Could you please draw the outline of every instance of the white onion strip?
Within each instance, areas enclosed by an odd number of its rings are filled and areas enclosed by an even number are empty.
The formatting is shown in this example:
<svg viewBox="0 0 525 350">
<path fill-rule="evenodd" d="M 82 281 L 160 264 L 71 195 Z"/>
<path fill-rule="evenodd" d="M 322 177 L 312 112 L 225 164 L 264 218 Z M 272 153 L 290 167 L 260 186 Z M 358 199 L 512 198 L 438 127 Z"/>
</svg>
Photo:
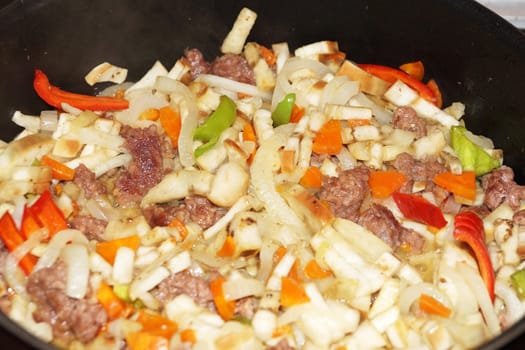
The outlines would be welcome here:
<svg viewBox="0 0 525 350">
<path fill-rule="evenodd" d="M 464 278 L 467 283 L 472 290 L 476 291 L 475 295 L 485 320 L 490 336 L 493 337 L 501 333 L 501 328 L 491 300 L 485 285 L 479 273 L 469 266 L 463 263 L 459 263 L 455 266 L 459 272 Z"/>
<path fill-rule="evenodd" d="M 61 256 L 67 267 L 67 275 L 65 292 L 70 297 L 78 299 L 84 298 L 87 293 L 89 280 L 89 274 L 90 270 L 88 252 L 85 245 L 73 243 L 65 246 L 62 250 Z"/>
<path fill-rule="evenodd" d="M 524 315 L 525 311 L 520 300 L 514 291 L 507 285 L 499 281 L 496 281 L 495 286 L 495 291 L 496 295 L 502 299 L 505 305 L 507 323 L 513 324 L 516 322 Z"/>
<path fill-rule="evenodd" d="M 237 93 L 242 93 L 247 95 L 260 97 L 264 100 L 269 101 L 272 95 L 270 93 L 264 92 L 258 89 L 257 86 L 239 82 L 234 80 L 214 75 L 208 74 L 200 74 L 196 79 L 196 81 L 204 82 L 210 86 L 220 88 L 231 91 Z"/>
<path fill-rule="evenodd" d="M 31 234 L 28 239 L 21 244 L 8 255 L 5 263 L 4 272 L 6 281 L 15 292 L 21 294 L 25 294 L 25 284 L 26 280 L 20 277 L 24 275 L 19 273 L 18 265 L 21 259 L 27 254 L 44 239 L 48 236 L 48 229 L 40 229 Z"/>
<path fill-rule="evenodd" d="M 305 224 L 298 217 L 295 213 L 286 203 L 276 190 L 274 180 L 274 169 L 279 166 L 280 159 L 278 150 L 286 145 L 286 137 L 280 133 L 276 133 L 262 143 L 254 158 L 252 165 L 250 169 L 254 191 L 258 199 L 264 203 L 270 217 L 275 218 L 278 222 L 299 228 L 302 233 L 307 230 Z"/>
<path fill-rule="evenodd" d="M 427 294 L 449 308 L 451 308 L 451 303 L 447 296 L 434 285 L 430 283 L 420 283 L 408 287 L 402 290 L 399 297 L 399 307 L 401 312 L 405 314 L 409 313 L 411 305 L 423 294 Z"/>
<path fill-rule="evenodd" d="M 43 255 L 39 259 L 35 267 L 34 266 L 34 271 L 49 267 L 53 265 L 59 256 L 63 247 L 69 242 L 87 245 L 88 244 L 88 240 L 82 232 L 78 230 L 72 229 L 66 229 L 56 233 L 51 239 Z"/>
</svg>

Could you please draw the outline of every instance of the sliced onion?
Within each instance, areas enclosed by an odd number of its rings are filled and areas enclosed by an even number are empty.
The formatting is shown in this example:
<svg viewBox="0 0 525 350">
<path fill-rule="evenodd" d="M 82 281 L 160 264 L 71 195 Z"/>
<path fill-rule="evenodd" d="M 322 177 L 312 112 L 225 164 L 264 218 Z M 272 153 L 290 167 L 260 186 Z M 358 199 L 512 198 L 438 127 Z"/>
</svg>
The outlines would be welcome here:
<svg viewBox="0 0 525 350">
<path fill-rule="evenodd" d="M 125 83 L 112 85 L 102 90 L 98 95 L 103 96 L 114 96 L 120 91 L 125 91 L 135 84 L 132 82 L 123 82 Z"/>
<path fill-rule="evenodd" d="M 73 243 L 64 247 L 61 252 L 61 256 L 67 266 L 67 275 L 65 292 L 70 297 L 78 299 L 84 298 L 88 290 L 89 274 L 89 261 L 88 252 L 86 246 L 82 244 L 77 244 Z"/>
<path fill-rule="evenodd" d="M 298 218 L 294 211 L 289 207 L 285 201 L 275 189 L 274 175 L 274 171 L 279 165 L 280 160 L 278 150 L 286 145 L 286 137 L 280 133 L 276 133 L 263 142 L 255 156 L 250 170 L 251 174 L 254 191 L 257 198 L 263 202 L 269 215 L 274 218 L 279 222 L 283 224 L 294 226 L 299 229 L 299 232 L 305 233 L 307 229 L 304 222 Z"/>
<path fill-rule="evenodd" d="M 286 94 L 293 92 L 293 88 L 290 82 L 290 78 L 294 72 L 305 69 L 311 70 L 313 72 L 320 78 L 329 73 L 330 71 L 327 66 L 317 61 L 304 58 L 294 57 L 287 60 L 279 74 L 277 75 L 276 84 L 272 99 L 272 110 L 275 109 L 276 105 L 281 101 Z M 301 96 L 297 96 L 297 104 L 303 106 L 307 105 L 302 100 Z"/>
<path fill-rule="evenodd" d="M 147 273 L 139 275 L 131 284 L 129 288 L 129 294 L 131 299 L 134 300 L 138 298 L 143 294 L 154 288 L 156 286 L 163 280 L 168 277 L 170 273 L 168 269 L 162 266 L 160 266 L 152 270 Z"/>
<path fill-rule="evenodd" d="M 346 147 L 343 147 L 339 153 L 336 156 L 340 163 L 341 169 L 342 170 L 348 170 L 353 168 L 357 165 L 357 161 Z"/>
<path fill-rule="evenodd" d="M 327 104 L 344 105 L 348 102 L 348 100 L 359 92 L 359 83 L 356 81 L 351 81 L 345 76 L 336 76 L 324 87 L 319 105 L 323 106 Z"/>
<path fill-rule="evenodd" d="M 82 232 L 78 230 L 74 229 L 65 229 L 55 234 L 50 241 L 43 255 L 39 259 L 35 267 L 34 266 L 34 271 L 37 271 L 43 268 L 47 268 L 53 265 L 59 256 L 63 247 L 69 242 L 87 245 L 88 244 L 88 240 Z"/>
<path fill-rule="evenodd" d="M 90 199 L 86 201 L 85 206 L 86 209 L 92 217 L 93 217 L 100 220 L 108 221 L 108 218 L 96 200 L 92 199 Z"/>
<path fill-rule="evenodd" d="M 406 314 L 409 313 L 410 309 L 412 305 L 422 294 L 426 294 L 430 296 L 449 308 L 451 308 L 451 303 L 447 296 L 434 285 L 430 283 L 420 283 L 408 287 L 402 290 L 399 297 L 399 307 L 401 312 Z"/>
<path fill-rule="evenodd" d="M 223 290 L 226 300 L 235 300 L 250 296 L 262 296 L 265 290 L 264 284 L 261 280 L 250 278 L 238 278 L 227 280 L 223 285 Z"/>
<path fill-rule="evenodd" d="M 21 259 L 27 254 L 43 240 L 48 236 L 48 229 L 40 229 L 31 234 L 29 238 L 12 251 L 7 257 L 5 264 L 5 268 L 4 272 L 6 281 L 16 293 L 25 293 L 25 285 L 26 281 L 22 272 L 18 269 L 18 265 Z"/>
<path fill-rule="evenodd" d="M 509 325 L 514 323 L 520 319 L 523 316 L 525 311 L 518 297 L 514 291 L 508 286 L 500 281 L 496 281 L 495 286 L 495 291 L 496 295 L 502 299 L 505 305 L 506 314 Z"/>
<path fill-rule="evenodd" d="M 234 80 L 229 79 L 215 75 L 207 74 L 202 74 L 197 77 L 196 81 L 203 82 L 210 86 L 224 89 L 232 92 L 245 94 L 251 96 L 255 96 L 260 97 L 264 100 L 269 101 L 271 98 L 271 94 L 260 90 L 254 85 L 238 82 Z"/>
<path fill-rule="evenodd" d="M 97 165 L 94 170 L 95 175 L 97 178 L 105 173 L 110 170 L 116 168 L 125 166 L 130 162 L 132 158 L 130 154 L 126 153 L 124 153 L 107 160 L 107 161 Z"/>
<path fill-rule="evenodd" d="M 501 333 L 501 329 L 498 318 L 495 311 L 491 300 L 485 285 L 479 273 L 469 266 L 463 263 L 457 263 L 456 268 L 463 277 L 471 289 L 476 292 L 473 294 L 475 295 L 483 315 L 489 332 L 492 338 Z"/>
</svg>

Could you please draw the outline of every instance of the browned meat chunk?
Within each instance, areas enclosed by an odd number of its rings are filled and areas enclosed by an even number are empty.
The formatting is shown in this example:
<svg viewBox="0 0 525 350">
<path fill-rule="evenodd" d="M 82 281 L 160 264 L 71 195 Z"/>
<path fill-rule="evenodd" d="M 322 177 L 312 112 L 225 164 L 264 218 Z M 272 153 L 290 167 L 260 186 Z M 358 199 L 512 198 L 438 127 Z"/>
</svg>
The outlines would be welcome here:
<svg viewBox="0 0 525 350">
<path fill-rule="evenodd" d="M 422 160 L 417 160 L 407 153 L 400 153 L 392 163 L 392 166 L 405 175 L 408 180 L 412 180 L 426 182 L 432 182 L 435 175 L 446 171 L 446 167 L 435 159 L 431 158 Z"/>
<path fill-rule="evenodd" d="M 359 217 L 358 223 L 372 232 L 395 250 L 402 245 L 408 245 L 413 253 L 421 251 L 425 242 L 424 238 L 412 230 L 403 227 L 396 219 L 389 209 L 379 204 L 374 204 Z"/>
<path fill-rule="evenodd" d="M 525 225 L 525 211 L 523 208 L 522 210 L 518 210 L 513 216 L 513 221 L 518 224 L 521 225 Z"/>
<path fill-rule="evenodd" d="M 85 197 L 89 199 L 96 197 L 101 194 L 106 194 L 106 188 L 102 182 L 96 180 L 95 173 L 88 169 L 84 164 L 80 164 L 75 170 L 75 176 L 73 182 L 82 189 Z"/>
<path fill-rule="evenodd" d="M 206 198 L 201 196 L 190 196 L 185 198 L 183 203 L 178 206 L 167 206 L 155 205 L 144 208 L 143 213 L 146 219 L 151 226 L 167 226 L 175 218 L 185 223 L 192 222 L 196 223 L 204 229 L 205 229 L 211 226 L 225 214 L 225 209 L 216 206 Z"/>
<path fill-rule="evenodd" d="M 103 236 L 105 229 L 107 225 L 107 221 L 95 218 L 91 216 L 83 215 L 76 215 L 70 222 L 70 226 L 75 229 L 82 231 L 86 236 L 90 240 L 103 240 Z"/>
<path fill-rule="evenodd" d="M 185 57 L 188 62 L 190 66 L 190 73 L 193 80 L 201 74 L 209 73 L 211 66 L 204 58 L 202 52 L 199 50 L 194 48 L 185 50 Z"/>
<path fill-rule="evenodd" d="M 116 182 L 114 192 L 117 202 L 122 206 L 133 206 L 140 201 L 142 197 L 147 191 L 160 182 L 163 176 L 162 142 L 155 125 L 142 129 L 125 126 L 121 129 L 121 134 L 126 140 L 124 145 L 130 152 L 132 159 L 126 170 L 122 170 Z"/>
<path fill-rule="evenodd" d="M 237 301 L 235 305 L 235 309 L 234 314 L 247 319 L 252 319 L 257 309 L 259 302 L 257 301 L 259 300 L 254 297 L 247 297 L 237 300 Z"/>
<path fill-rule="evenodd" d="M 255 85 L 255 76 L 253 71 L 244 57 L 239 55 L 233 54 L 226 54 L 222 56 L 217 58 L 212 64 L 211 69 L 212 74 L 217 75 L 240 82 Z"/>
<path fill-rule="evenodd" d="M 364 199 L 369 191 L 368 182 L 370 171 L 368 167 L 363 166 L 341 172 L 338 177 L 329 177 L 323 178 L 322 186 L 319 195 L 320 199 L 327 201 L 332 212 L 335 216 L 356 221 L 359 216 L 359 209 Z"/>
<path fill-rule="evenodd" d="M 37 309 L 33 315 L 34 319 L 38 322 L 46 322 L 52 325 L 54 337 L 68 343 L 75 339 L 83 343 L 87 343 L 94 339 L 101 328 L 107 322 L 107 316 L 105 311 L 101 304 L 90 301 L 86 299 L 76 299 L 68 297 L 65 293 L 67 268 L 64 263 L 59 262 L 51 267 L 42 269 L 30 275 L 26 288 L 28 293 L 32 299 L 37 305 Z"/>
<path fill-rule="evenodd" d="M 517 209 L 520 205 L 520 200 L 525 199 L 525 186 L 518 185 L 514 180 L 514 172 L 509 166 L 503 166 L 482 177 L 482 186 L 485 192 L 485 196 L 484 203 L 491 211 L 504 202 L 507 202 L 512 209 Z"/>
<path fill-rule="evenodd" d="M 399 129 L 416 133 L 416 138 L 420 138 L 426 135 L 427 133 L 425 120 L 419 117 L 416 112 L 412 107 L 407 106 L 403 106 L 398 108 L 394 111 L 393 120 L 393 127 Z"/>
<path fill-rule="evenodd" d="M 196 304 L 212 309 L 213 309 L 213 298 L 210 287 L 209 281 L 206 276 L 200 277 L 194 276 L 188 271 L 187 270 L 171 275 L 165 279 L 154 289 L 152 291 L 153 296 L 163 303 L 167 303 L 169 301 L 182 294 L 188 295 L 194 300 Z"/>
</svg>

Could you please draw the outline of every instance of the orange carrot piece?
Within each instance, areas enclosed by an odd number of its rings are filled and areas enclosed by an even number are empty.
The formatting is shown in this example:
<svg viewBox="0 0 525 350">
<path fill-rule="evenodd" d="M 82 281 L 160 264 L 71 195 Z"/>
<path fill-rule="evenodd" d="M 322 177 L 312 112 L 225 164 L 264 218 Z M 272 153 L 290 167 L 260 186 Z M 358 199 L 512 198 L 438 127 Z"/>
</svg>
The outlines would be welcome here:
<svg viewBox="0 0 525 350">
<path fill-rule="evenodd" d="M 181 128 L 181 117 L 179 112 L 175 110 L 168 106 L 159 109 L 159 115 L 160 123 L 163 128 L 170 139 L 172 144 L 173 148 L 177 148 L 179 136 Z"/>
<path fill-rule="evenodd" d="M 353 128 L 359 126 L 371 125 L 371 121 L 368 119 L 350 119 L 346 121 L 348 127 Z"/>
<path fill-rule="evenodd" d="M 305 114 L 305 108 L 301 107 L 300 107 L 296 104 L 294 104 L 292 110 L 292 112 L 290 118 L 290 123 L 298 123 Z"/>
<path fill-rule="evenodd" d="M 284 173 L 289 174 L 293 172 L 295 168 L 295 151 L 293 150 L 283 150 L 280 152 L 281 164 L 281 172 Z"/>
<path fill-rule="evenodd" d="M 217 251 L 216 255 L 219 257 L 230 257 L 234 255 L 235 251 L 235 242 L 232 236 L 227 236 L 224 242 L 222 248 Z"/>
<path fill-rule="evenodd" d="M 289 277 L 281 277 L 281 286 L 280 303 L 283 307 L 287 307 L 308 302 L 311 300 L 306 293 L 301 283 Z"/>
<path fill-rule="evenodd" d="M 189 233 L 187 227 L 181 221 L 176 218 L 175 218 L 169 223 L 168 227 L 172 227 L 177 229 L 180 235 L 182 240 L 183 240 L 187 237 Z"/>
<path fill-rule="evenodd" d="M 254 129 L 251 123 L 245 123 L 243 127 L 243 141 L 249 141 L 256 142 L 256 137 Z"/>
<path fill-rule="evenodd" d="M 139 313 L 137 320 L 142 326 L 142 331 L 169 339 L 177 332 L 178 328 L 177 323 L 167 318 L 157 314 L 147 312 L 142 309 Z"/>
<path fill-rule="evenodd" d="M 322 184 L 322 176 L 321 172 L 319 168 L 314 166 L 312 166 L 307 169 L 302 178 L 301 178 L 299 183 L 305 187 L 312 188 L 320 188 Z"/>
<path fill-rule="evenodd" d="M 276 62 L 276 57 L 273 51 L 273 50 L 270 49 L 264 46 L 259 44 L 259 49 L 261 54 L 263 58 L 270 67 L 274 66 Z"/>
<path fill-rule="evenodd" d="M 160 113 L 158 109 L 154 108 L 151 108 L 147 109 L 140 114 L 138 118 L 140 120 L 145 120 L 156 121 L 159 119 L 160 115 Z"/>
<path fill-rule="evenodd" d="M 273 258 L 273 262 L 275 265 L 279 263 L 282 258 L 286 253 L 287 251 L 286 247 L 281 245 L 277 249 L 274 253 Z"/>
<path fill-rule="evenodd" d="M 421 294 L 419 301 L 419 308 L 427 313 L 447 318 L 451 315 L 451 309 L 446 306 L 431 296 L 426 294 Z"/>
<path fill-rule="evenodd" d="M 440 88 L 439 87 L 434 79 L 432 79 L 427 82 L 427 86 L 432 90 L 436 98 L 436 100 L 434 104 L 439 108 L 442 108 L 443 102 L 443 100 Z"/>
<path fill-rule="evenodd" d="M 193 344 L 195 344 L 197 339 L 196 338 L 195 330 L 188 328 L 186 329 L 185 329 L 180 332 L 180 338 L 182 343 L 187 342 Z"/>
<path fill-rule="evenodd" d="M 386 198 L 399 189 L 407 180 L 405 176 L 401 173 L 396 171 L 389 170 L 385 171 L 375 171 L 370 174 L 369 178 L 368 183 L 371 189 L 372 196 L 375 198 Z"/>
<path fill-rule="evenodd" d="M 222 276 L 215 279 L 210 282 L 210 287 L 212 294 L 215 306 L 219 314 L 225 321 L 233 319 L 235 308 L 235 300 L 228 301 L 225 297 L 223 289 L 223 285 L 226 279 Z"/>
<path fill-rule="evenodd" d="M 126 343 L 130 350 L 169 350 L 169 340 L 164 337 L 149 333 L 149 332 L 140 331 L 138 332 L 129 332 L 126 336 Z"/>
<path fill-rule="evenodd" d="M 339 120 L 330 120 L 322 126 L 313 140 L 312 151 L 318 154 L 325 154 L 334 155 L 338 154 L 341 150 L 343 146 L 342 138 L 341 133 L 341 124 Z"/>
<path fill-rule="evenodd" d="M 326 270 L 321 267 L 317 262 L 315 259 L 311 259 L 306 265 L 304 269 L 304 272 L 307 277 L 311 279 L 321 279 L 333 276 L 333 274 L 330 270 Z"/>
<path fill-rule="evenodd" d="M 110 320 L 114 320 L 122 316 L 127 308 L 126 303 L 115 294 L 113 290 L 109 285 L 102 281 L 96 293 L 96 297 L 99 302 L 104 308 Z"/>
<path fill-rule="evenodd" d="M 450 172 L 445 172 L 438 174 L 434 177 L 433 182 L 439 186 L 446 189 L 454 194 L 471 200 L 475 199 L 476 195 L 476 177 L 475 172 L 471 171 L 463 171 L 463 174 L 454 174 Z"/>
<path fill-rule="evenodd" d="M 140 243 L 140 239 L 138 235 L 133 235 L 126 237 L 122 238 L 108 241 L 98 242 L 96 245 L 96 252 L 100 255 L 107 261 L 111 264 L 115 263 L 114 262 L 115 258 L 117 252 L 120 247 L 127 247 L 135 250 L 139 247 Z"/>
<path fill-rule="evenodd" d="M 75 170 L 56 160 L 46 155 L 43 155 L 40 161 L 41 166 L 42 165 L 51 167 L 52 172 L 52 176 L 54 179 L 68 181 L 73 180 L 75 174 Z"/>
<path fill-rule="evenodd" d="M 422 62 L 420 61 L 414 61 L 416 62 L 411 62 L 403 64 L 404 65 L 399 66 L 400 69 L 409 75 L 413 78 L 418 80 L 420 81 L 423 79 L 424 75 L 424 66 Z"/>
</svg>

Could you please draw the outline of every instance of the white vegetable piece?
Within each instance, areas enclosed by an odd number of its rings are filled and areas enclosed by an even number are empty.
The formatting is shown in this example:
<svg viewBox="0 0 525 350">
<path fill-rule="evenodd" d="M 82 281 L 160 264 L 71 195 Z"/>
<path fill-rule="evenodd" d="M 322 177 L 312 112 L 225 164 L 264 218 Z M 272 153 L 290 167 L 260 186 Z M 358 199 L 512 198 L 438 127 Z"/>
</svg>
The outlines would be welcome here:
<svg viewBox="0 0 525 350">
<path fill-rule="evenodd" d="M 97 83 L 102 82 L 113 82 L 119 84 L 124 82 L 127 76 L 128 70 L 114 65 L 107 62 L 103 62 L 92 69 L 85 77 L 85 81 L 91 86 Z"/>
<path fill-rule="evenodd" d="M 230 31 L 224 40 L 221 47 L 221 53 L 227 53 L 240 54 L 244 46 L 246 40 L 257 18 L 257 14 L 251 10 L 245 7 L 240 12 Z"/>
<path fill-rule="evenodd" d="M 504 256 L 504 263 L 511 265 L 516 265 L 520 263 L 520 258 L 518 254 L 518 225 L 515 224 L 510 220 L 501 219 L 494 222 L 494 237 L 496 241 L 501 248 L 503 252 Z"/>
<path fill-rule="evenodd" d="M 362 119 L 371 120 L 372 116 L 372 112 L 371 109 L 363 107 L 355 107 L 342 105 L 328 104 L 324 107 L 324 112 L 328 115 L 333 119 L 345 120 L 358 119 Z"/>
<path fill-rule="evenodd" d="M 158 76 L 164 76 L 168 75 L 168 72 L 164 65 L 159 61 L 156 61 L 153 65 L 143 77 L 137 82 L 126 90 L 126 95 L 130 94 L 133 91 L 145 88 L 152 88 L 155 84 L 156 80 Z"/>
<path fill-rule="evenodd" d="M 338 43 L 334 41 L 330 41 L 324 40 L 326 41 L 321 41 L 308 44 L 298 48 L 294 52 L 295 56 L 306 58 L 310 58 L 317 59 L 318 55 L 323 54 L 327 54 L 339 52 Z"/>
<path fill-rule="evenodd" d="M 210 190 L 207 196 L 210 201 L 219 206 L 230 207 L 246 193 L 249 185 L 249 175 L 243 167 L 237 163 L 233 162 L 227 162 L 219 167 L 212 181 Z"/>
<path fill-rule="evenodd" d="M 170 271 L 166 268 L 162 266 L 159 266 L 151 271 L 147 271 L 138 276 L 130 285 L 129 290 L 130 299 L 134 300 L 140 297 L 143 293 L 147 292 L 152 289 L 156 286 L 163 280 L 170 275 Z"/>
<path fill-rule="evenodd" d="M 398 106 L 406 106 L 410 105 L 417 100 L 419 96 L 416 91 L 410 88 L 409 86 L 398 80 L 384 93 L 384 97 L 389 101 L 396 104 Z"/>
<path fill-rule="evenodd" d="M 135 257 L 135 253 L 132 248 L 126 247 L 120 247 L 117 251 L 114 262 L 113 267 L 113 272 L 112 276 L 114 281 L 119 284 L 127 284 L 131 282 L 133 277 L 133 269 Z"/>
<path fill-rule="evenodd" d="M 69 297 L 80 299 L 84 298 L 87 292 L 89 280 L 89 260 L 86 245 L 73 243 L 65 246 L 62 250 L 61 255 L 67 266 L 66 293 Z"/>
<path fill-rule="evenodd" d="M 273 333 L 276 327 L 277 323 L 277 316 L 272 312 L 268 310 L 262 309 L 259 308 L 254 315 L 252 321 L 252 325 L 254 329 L 255 335 L 259 338 L 264 341 L 266 340 L 271 339 Z"/>
</svg>

